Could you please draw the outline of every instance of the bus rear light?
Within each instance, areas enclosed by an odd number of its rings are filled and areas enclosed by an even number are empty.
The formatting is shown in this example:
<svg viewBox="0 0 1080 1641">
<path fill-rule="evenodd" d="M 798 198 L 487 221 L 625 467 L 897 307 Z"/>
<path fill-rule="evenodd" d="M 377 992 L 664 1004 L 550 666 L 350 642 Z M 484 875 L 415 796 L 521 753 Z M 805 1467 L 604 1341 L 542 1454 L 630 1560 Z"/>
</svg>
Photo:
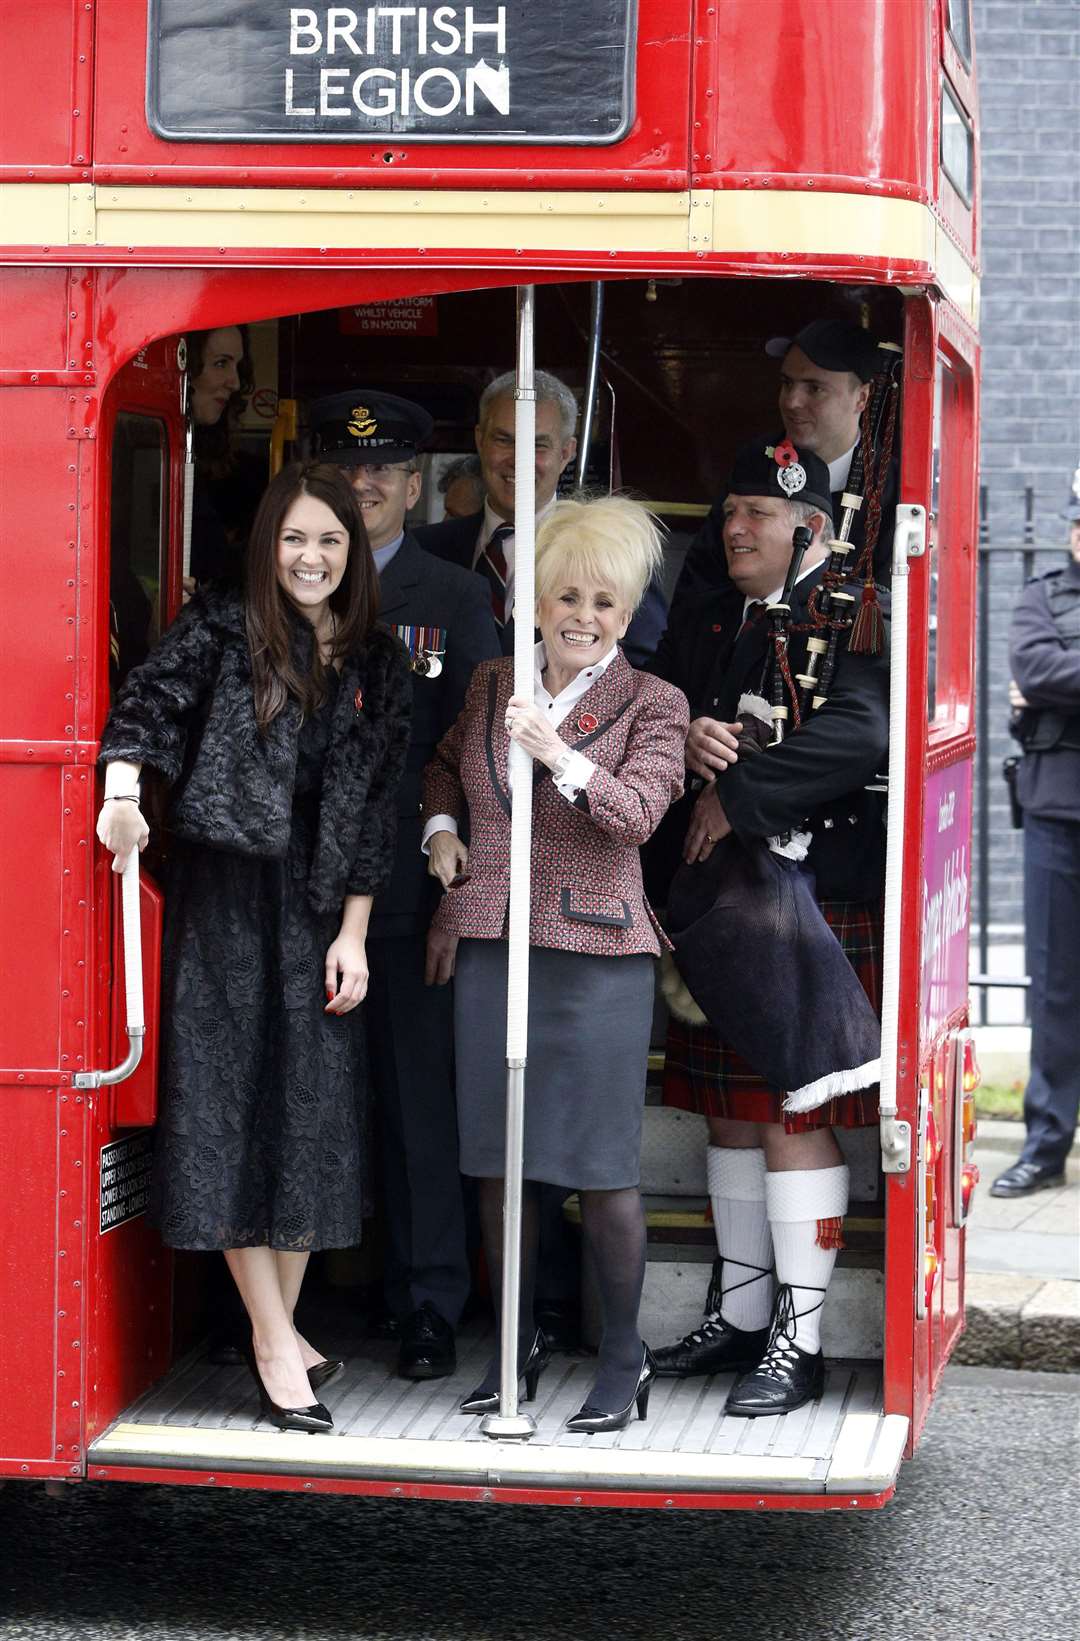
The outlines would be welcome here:
<svg viewBox="0 0 1080 1641">
<path fill-rule="evenodd" d="M 972 1162 L 967 1162 L 963 1167 L 961 1175 L 961 1201 L 963 1216 L 965 1221 L 969 1214 L 971 1200 L 974 1190 L 980 1179 L 980 1172 L 978 1166 Z"/>
<path fill-rule="evenodd" d="M 965 1095 L 972 1094 L 981 1082 L 981 1071 L 976 1056 L 974 1038 L 972 1034 L 966 1033 L 962 1040 L 962 1090 Z"/>
</svg>

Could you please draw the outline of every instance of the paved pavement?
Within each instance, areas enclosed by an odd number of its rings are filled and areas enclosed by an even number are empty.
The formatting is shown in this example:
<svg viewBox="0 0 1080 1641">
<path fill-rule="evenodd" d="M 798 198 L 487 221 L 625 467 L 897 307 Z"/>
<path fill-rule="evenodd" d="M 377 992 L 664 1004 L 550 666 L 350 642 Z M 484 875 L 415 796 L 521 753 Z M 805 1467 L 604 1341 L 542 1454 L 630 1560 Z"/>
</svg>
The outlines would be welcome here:
<svg viewBox="0 0 1080 1641">
<path fill-rule="evenodd" d="M 993 1179 L 1017 1158 L 1024 1140 L 1023 1123 L 980 1120 L 976 1143 L 976 1158 L 981 1174 L 967 1231 L 966 1332 L 959 1342 L 955 1360 L 968 1364 L 1068 1372 L 1080 1369 L 1080 1144 L 1074 1145 L 1063 1187 L 1019 1199 L 995 1199 L 989 1194 Z M 1016 1052 L 1018 1031 L 992 1028 L 979 1032 L 979 1058 L 987 1081 L 1002 1081 L 1000 1058 Z M 1021 1062 L 1016 1069 L 1022 1078 L 1027 1066 Z"/>
<path fill-rule="evenodd" d="M 671 1512 L 636 1509 L 579 1510 L 500 1505 L 457 1505 L 129 1483 L 72 1487 L 67 1501 L 53 1501 L 38 1485 L 13 1483 L 0 1492 L 0 1636 L 9 1641 L 459 1641 L 776 1641 L 1071 1641 L 1075 1636 L 1080 1470 L 1073 1414 L 1080 1378 L 949 1368 L 915 1457 L 902 1469 L 896 1498 L 880 1512 Z"/>
</svg>

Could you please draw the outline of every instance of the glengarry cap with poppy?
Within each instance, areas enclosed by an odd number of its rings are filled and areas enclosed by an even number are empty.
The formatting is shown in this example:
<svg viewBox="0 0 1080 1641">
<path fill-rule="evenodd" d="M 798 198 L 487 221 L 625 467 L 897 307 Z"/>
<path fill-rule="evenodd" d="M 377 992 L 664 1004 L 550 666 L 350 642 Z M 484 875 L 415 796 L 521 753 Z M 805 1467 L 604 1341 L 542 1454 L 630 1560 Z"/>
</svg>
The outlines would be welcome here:
<svg viewBox="0 0 1080 1641">
<path fill-rule="evenodd" d="M 343 466 L 390 464 L 412 460 L 430 437 L 434 426 L 433 418 L 422 406 L 398 396 L 383 392 L 359 388 L 315 400 L 309 408 L 313 456 Z"/>
<path fill-rule="evenodd" d="M 761 437 L 743 446 L 737 454 L 728 486 L 728 494 L 767 497 L 802 502 L 819 507 L 830 516 L 832 507 L 828 465 L 810 450 L 798 450 L 788 438 L 778 442 Z"/>
</svg>

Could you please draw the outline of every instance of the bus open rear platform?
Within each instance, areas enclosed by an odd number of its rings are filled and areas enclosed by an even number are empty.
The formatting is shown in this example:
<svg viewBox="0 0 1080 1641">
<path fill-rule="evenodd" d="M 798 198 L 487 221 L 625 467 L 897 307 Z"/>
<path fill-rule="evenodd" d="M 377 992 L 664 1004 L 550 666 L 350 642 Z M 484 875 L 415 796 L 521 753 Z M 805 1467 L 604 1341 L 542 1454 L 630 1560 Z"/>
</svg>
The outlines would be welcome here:
<svg viewBox="0 0 1080 1641">
<path fill-rule="evenodd" d="M 393 1343 L 366 1340 L 323 1396 L 335 1419 L 334 1433 L 315 1437 L 276 1432 L 258 1417 L 254 1387 L 246 1368 L 212 1366 L 201 1352 L 190 1354 L 134 1404 L 90 1447 L 90 1476 L 104 1467 L 117 1480 L 126 1472 L 212 1471 L 217 1475 L 299 1476 L 466 1487 L 637 1492 L 800 1494 L 891 1494 L 907 1438 L 908 1419 L 884 1414 L 880 1362 L 830 1361 L 824 1398 L 785 1416 L 750 1420 L 724 1416 L 723 1404 L 732 1376 L 654 1381 L 647 1421 L 634 1421 L 621 1433 L 585 1437 L 562 1428 L 585 1398 L 596 1368 L 592 1357 L 557 1354 L 541 1378 L 536 1403 L 524 1405 L 538 1424 L 529 1442 L 497 1442 L 482 1434 L 480 1418 L 459 1415 L 458 1403 L 480 1380 L 492 1349 L 491 1331 L 474 1324 L 461 1337 L 457 1372 L 449 1378 L 412 1384 L 395 1376 Z"/>
</svg>

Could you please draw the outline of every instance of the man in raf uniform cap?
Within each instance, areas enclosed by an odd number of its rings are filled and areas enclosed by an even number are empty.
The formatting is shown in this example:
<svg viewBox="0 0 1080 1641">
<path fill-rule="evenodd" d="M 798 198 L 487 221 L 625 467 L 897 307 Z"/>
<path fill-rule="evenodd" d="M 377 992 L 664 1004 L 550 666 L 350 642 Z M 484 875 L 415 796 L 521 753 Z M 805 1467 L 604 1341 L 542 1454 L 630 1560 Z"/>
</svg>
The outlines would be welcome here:
<svg viewBox="0 0 1080 1641">
<path fill-rule="evenodd" d="M 860 418 L 869 398 L 872 380 L 886 361 L 886 355 L 870 332 L 850 322 L 830 319 L 809 322 L 793 337 L 772 337 L 765 345 L 765 354 L 781 361 L 778 403 L 784 434 L 800 451 L 811 452 L 827 465 L 833 524 L 839 525 L 841 501 L 860 434 Z M 672 599 L 671 613 L 677 625 L 685 602 L 693 603 L 703 589 L 727 579 L 722 536 L 725 492 L 719 496 L 690 547 Z M 898 489 L 898 463 L 892 459 L 883 480 L 880 523 L 874 555 L 875 579 L 886 585 L 891 577 L 892 545 Z M 864 543 L 866 506 L 856 513 L 850 536 L 853 548 L 850 562 L 854 563 Z"/>
<path fill-rule="evenodd" d="M 1019 1197 L 1064 1183 L 1066 1162 L 1076 1130 L 1080 1100 L 1080 822 L 1080 468 L 1065 517 L 1069 527 L 1069 561 L 1027 583 L 1014 609 L 1010 649 L 1014 719 L 1011 730 L 1023 747 L 1016 783 L 1024 833 L 1025 944 L 1031 981 L 1031 1066 L 1024 1102 L 1026 1140 L 1019 1161 L 992 1182 L 992 1196 Z"/>
<path fill-rule="evenodd" d="M 783 742 L 744 755 L 734 732 L 758 698 L 770 699 L 770 638 L 764 608 L 779 599 L 791 561 L 793 530 L 804 525 L 813 535 L 790 599 L 789 672 L 805 672 L 811 595 L 821 585 L 832 527 L 829 469 L 823 460 L 788 441 L 776 447 L 763 438 L 740 450 L 722 510 L 725 582 L 701 592 L 676 633 L 665 634 L 651 668 L 688 694 L 692 720 L 686 749 L 693 790 L 669 812 L 666 875 L 671 876 L 673 841 L 689 871 L 699 870 L 728 833 L 806 863 L 820 908 L 874 1007 L 879 1008 L 882 891 L 885 843 L 881 795 L 865 789 L 886 766 L 888 735 L 888 663 L 886 654 L 852 654 L 842 640 L 829 698 L 795 727 L 792 713 Z M 665 1101 L 706 1115 L 709 1126 L 707 1172 L 719 1253 L 705 1319 L 686 1339 L 656 1353 L 660 1372 L 678 1376 L 739 1370 L 727 1411 L 747 1416 L 789 1411 L 822 1392 L 820 1319 L 847 1208 L 848 1173 L 832 1129 L 877 1122 L 876 1089 L 845 1093 L 795 1114 L 783 1108 L 787 1090 L 771 1087 L 709 1025 L 672 1017 L 667 1046 Z M 758 972 L 746 974 L 746 985 L 771 988 L 779 1029 L 797 1027 L 799 998 L 784 995 L 782 929 Z M 656 899 L 666 896 L 661 874 Z"/>
<path fill-rule="evenodd" d="M 455 1367 L 455 1329 L 470 1287 L 458 1146 L 453 1073 L 452 987 L 429 983 L 442 959 L 436 936 L 428 945 L 429 922 L 440 893 L 421 852 L 420 778 L 440 739 L 457 718 L 475 665 L 500 653 L 486 585 L 479 576 L 426 554 L 405 526 L 406 513 L 419 497 L 421 482 L 417 453 L 432 431 L 433 420 L 421 406 L 387 393 L 359 389 L 317 401 L 310 408 L 314 450 L 322 459 L 345 467 L 359 501 L 380 581 L 380 619 L 401 637 L 413 661 L 413 710 L 410 747 L 399 795 L 396 855 L 389 885 L 375 900 L 368 942 L 370 972 L 367 1023 L 372 1079 L 379 1107 L 388 1237 L 385 1286 L 388 1308 L 400 1327 L 399 1373 L 410 1379 L 449 1375 Z"/>
</svg>

